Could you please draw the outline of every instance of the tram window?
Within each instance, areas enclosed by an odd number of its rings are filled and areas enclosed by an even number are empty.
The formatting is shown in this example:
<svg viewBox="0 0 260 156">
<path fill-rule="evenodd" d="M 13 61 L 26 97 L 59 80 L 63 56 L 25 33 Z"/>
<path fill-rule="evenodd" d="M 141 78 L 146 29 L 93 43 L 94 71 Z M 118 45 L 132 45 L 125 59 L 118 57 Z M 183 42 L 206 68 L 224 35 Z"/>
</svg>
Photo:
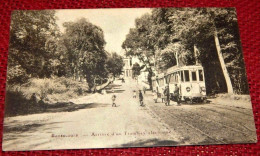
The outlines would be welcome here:
<svg viewBox="0 0 260 156">
<path fill-rule="evenodd" d="M 163 87 L 164 84 L 164 79 L 163 78 L 161 79 L 162 85 Z"/>
<path fill-rule="evenodd" d="M 169 75 L 165 77 L 166 83 L 170 82 L 169 81 L 170 76 Z"/>
<path fill-rule="evenodd" d="M 172 84 L 174 81 L 174 75 L 172 73 L 170 76 L 170 83 Z"/>
<path fill-rule="evenodd" d="M 152 81 L 153 88 L 154 86 L 155 88 L 156 82 L 157 81 Z"/>
<path fill-rule="evenodd" d="M 202 70 L 199 70 L 199 80 L 202 81 L 203 81 L 203 75 Z"/>
<path fill-rule="evenodd" d="M 159 81 L 159 86 L 163 86 L 164 85 L 164 81 L 165 80 L 161 79 Z"/>
<path fill-rule="evenodd" d="M 185 82 L 189 82 L 190 80 L 189 74 L 189 70 L 185 70 L 184 73 L 185 78 Z"/>
<path fill-rule="evenodd" d="M 178 82 L 178 72 L 175 72 L 174 74 L 175 82 Z"/>
<path fill-rule="evenodd" d="M 197 81 L 196 72 L 191 72 L 192 74 L 192 81 Z"/>
<path fill-rule="evenodd" d="M 169 84 L 170 80 L 170 78 L 173 76 L 169 75 L 167 77 L 167 84 Z"/>
<path fill-rule="evenodd" d="M 176 73 L 175 78 L 175 79 L 178 84 L 179 79 L 179 75 L 180 74 Z"/>
<path fill-rule="evenodd" d="M 183 71 L 181 71 L 181 80 L 183 83 L 184 80 Z"/>
</svg>

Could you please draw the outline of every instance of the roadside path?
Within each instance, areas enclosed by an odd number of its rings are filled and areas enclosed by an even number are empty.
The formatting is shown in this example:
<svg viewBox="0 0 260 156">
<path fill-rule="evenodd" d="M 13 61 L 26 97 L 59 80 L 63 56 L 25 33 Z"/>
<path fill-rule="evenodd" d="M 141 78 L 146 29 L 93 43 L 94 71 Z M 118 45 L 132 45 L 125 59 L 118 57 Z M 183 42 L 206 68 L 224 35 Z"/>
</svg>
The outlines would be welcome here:
<svg viewBox="0 0 260 156">
<path fill-rule="evenodd" d="M 30 150 L 53 149 L 68 149 L 91 148 L 122 147 L 150 146 L 153 145 L 175 145 L 180 144 L 180 137 L 172 131 L 152 113 L 145 107 L 140 107 L 138 99 L 133 99 L 133 90 L 138 88 L 131 80 L 126 80 L 126 83 L 121 83 L 120 81 L 116 81 L 111 85 L 117 97 L 116 102 L 118 106 L 116 107 L 111 107 L 111 98 L 112 94 L 110 90 L 108 90 L 106 95 L 96 94 L 72 100 L 75 104 L 84 104 L 89 103 L 91 107 L 72 112 L 49 113 L 28 115 L 24 116 L 10 117 L 5 119 L 5 127 L 4 142 L 3 146 L 4 150 Z"/>
</svg>

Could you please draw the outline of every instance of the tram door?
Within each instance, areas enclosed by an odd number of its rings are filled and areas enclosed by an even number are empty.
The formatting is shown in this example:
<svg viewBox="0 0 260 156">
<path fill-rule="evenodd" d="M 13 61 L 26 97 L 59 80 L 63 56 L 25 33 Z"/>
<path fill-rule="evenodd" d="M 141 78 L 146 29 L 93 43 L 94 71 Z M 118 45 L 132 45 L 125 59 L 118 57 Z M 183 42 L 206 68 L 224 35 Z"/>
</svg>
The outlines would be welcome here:
<svg viewBox="0 0 260 156">
<path fill-rule="evenodd" d="M 173 96 L 175 88 L 175 84 L 178 84 L 179 80 L 179 76 L 178 72 L 174 72 L 174 73 L 168 75 L 168 82 L 169 86 L 170 94 L 172 94 L 172 96 Z"/>
<path fill-rule="evenodd" d="M 200 96 L 201 92 L 200 94 L 200 87 L 199 78 L 198 74 L 199 74 L 197 69 L 191 69 L 190 72 L 191 88 L 191 92 L 193 96 Z"/>
<path fill-rule="evenodd" d="M 181 80 L 181 88 L 180 86 L 181 91 L 181 95 L 184 96 L 191 96 L 192 94 L 192 89 L 190 81 L 190 71 L 186 69 L 181 71 L 180 70 Z"/>
</svg>

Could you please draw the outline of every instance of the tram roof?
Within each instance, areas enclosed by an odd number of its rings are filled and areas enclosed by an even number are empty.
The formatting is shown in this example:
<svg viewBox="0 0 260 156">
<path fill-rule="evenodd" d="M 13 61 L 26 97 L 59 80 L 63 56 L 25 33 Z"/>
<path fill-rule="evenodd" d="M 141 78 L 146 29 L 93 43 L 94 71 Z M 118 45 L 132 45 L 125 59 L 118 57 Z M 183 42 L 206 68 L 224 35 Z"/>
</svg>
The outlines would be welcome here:
<svg viewBox="0 0 260 156">
<path fill-rule="evenodd" d="M 168 74 L 172 73 L 176 71 L 182 70 L 197 69 L 202 69 L 204 68 L 200 65 L 190 65 L 186 66 L 174 66 L 169 68 L 163 72 L 157 75 L 157 78 L 161 78 L 165 76 L 164 75 L 167 73 Z M 156 79 L 155 75 L 153 78 L 152 76 L 152 80 L 155 80 Z"/>
<path fill-rule="evenodd" d="M 199 69 L 204 68 L 200 65 L 190 65 L 186 66 L 174 66 L 169 68 L 164 72 L 168 74 L 176 71 L 177 70 L 194 69 L 194 68 L 197 69 L 195 68 Z"/>
</svg>

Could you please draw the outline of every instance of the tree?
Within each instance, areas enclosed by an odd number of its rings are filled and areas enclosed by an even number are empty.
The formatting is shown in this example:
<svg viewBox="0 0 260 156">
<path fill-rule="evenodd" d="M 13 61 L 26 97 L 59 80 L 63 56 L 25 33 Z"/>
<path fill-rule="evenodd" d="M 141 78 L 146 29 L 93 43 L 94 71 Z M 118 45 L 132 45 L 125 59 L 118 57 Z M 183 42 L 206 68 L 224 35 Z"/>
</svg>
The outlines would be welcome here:
<svg viewBox="0 0 260 156">
<path fill-rule="evenodd" d="M 224 10 L 215 9 L 213 10 L 208 10 L 209 18 L 209 22 L 212 22 L 213 28 L 213 32 L 216 48 L 218 56 L 220 63 L 225 79 L 227 85 L 227 89 L 228 93 L 232 94 L 234 93 L 233 88 L 229 74 L 227 70 L 223 55 L 221 51 L 221 48 L 218 36 L 218 31 L 216 25 L 216 20 L 217 16 L 221 16 L 224 12 L 229 13 L 228 11 Z M 231 16 L 235 15 L 233 14 L 231 14 Z M 233 18 L 234 17 L 229 17 L 229 18 Z M 234 19 L 229 19 L 232 20 Z"/>
<path fill-rule="evenodd" d="M 53 55 L 46 49 L 45 44 L 49 38 L 56 38 L 59 32 L 57 28 L 55 16 L 55 11 L 53 10 L 29 11 L 26 11 L 16 11 L 12 12 L 12 17 L 10 29 L 10 36 L 9 59 L 9 69 L 14 68 L 19 69 L 25 72 L 24 76 L 44 78 L 42 77 L 50 77 L 52 73 L 50 59 Z M 7 73 L 12 77 L 11 72 Z"/>
<path fill-rule="evenodd" d="M 199 58 L 204 65 L 209 63 L 205 61 L 208 61 L 212 56 L 216 55 L 209 56 L 209 51 L 217 52 L 217 57 L 225 80 L 228 93 L 233 93 L 233 86 L 231 80 L 230 72 L 226 68 L 229 63 L 230 59 L 229 57 L 233 55 L 239 54 L 237 48 L 241 44 L 236 40 L 240 38 L 239 37 L 236 32 L 232 31 L 232 29 L 237 30 L 235 13 L 235 9 L 223 8 L 224 9 L 216 8 L 201 8 L 197 9 L 187 8 L 179 8 L 181 9 L 171 10 L 168 12 L 169 18 L 173 32 L 175 32 L 175 36 L 182 39 L 183 44 L 190 50 L 194 45 L 198 46 L 201 52 Z M 224 40 L 223 39 L 222 45 L 219 40 L 219 36 L 222 36 Z M 221 51 L 223 49 L 229 49 L 226 53 Z M 232 61 L 237 60 L 233 56 Z M 212 39 L 215 42 L 212 45 Z"/>
<path fill-rule="evenodd" d="M 150 88 L 152 87 L 152 79 L 151 79 L 153 74 L 152 67 L 154 66 L 155 52 L 155 48 L 153 45 L 155 38 L 151 35 L 152 25 L 151 16 L 148 14 L 144 14 L 141 18 L 137 18 L 135 22 L 135 28 L 130 29 L 129 34 L 127 35 L 125 40 L 122 45 L 122 48 L 125 49 L 127 57 L 128 56 L 135 56 L 143 63 L 146 68 L 148 72 L 148 80 Z"/>
<path fill-rule="evenodd" d="M 160 51 L 160 55 L 161 55 L 163 61 L 160 62 L 164 63 L 163 66 L 164 67 L 163 69 L 171 67 L 175 65 L 180 66 L 187 65 L 189 64 L 188 59 L 192 55 L 191 51 L 190 51 L 183 46 L 180 42 L 172 43 L 168 44 L 166 48 Z"/>
<path fill-rule="evenodd" d="M 70 22 L 64 23 L 65 31 L 62 37 L 62 41 L 66 50 L 66 54 L 69 63 L 71 76 L 72 76 L 76 79 L 85 78 L 90 88 L 90 89 L 96 85 L 95 83 L 97 79 L 103 78 L 107 78 L 107 73 L 105 68 L 106 58 L 107 60 L 107 55 L 104 49 L 105 42 L 103 33 L 102 29 L 96 26 L 89 22 L 84 18 L 83 18 L 75 22 Z"/>
<path fill-rule="evenodd" d="M 123 58 L 123 57 L 114 52 L 108 56 L 108 57 L 106 65 L 107 63 L 107 69 L 109 73 L 113 75 L 113 77 L 115 77 L 121 75 L 123 70 L 124 65 Z"/>
<path fill-rule="evenodd" d="M 129 33 L 126 38 L 122 46 L 127 51 L 126 55 L 137 56 L 150 70 L 153 65 L 158 70 L 164 70 L 175 65 L 191 65 L 198 61 L 204 67 L 207 92 L 218 90 L 221 92 L 233 93 L 232 89 L 237 93 L 248 93 L 244 64 L 242 59 L 241 42 L 240 44 L 236 15 L 235 10 L 231 8 L 163 8 L 153 9 L 151 14 L 147 14 L 136 20 L 135 28 L 130 29 Z M 194 46 L 198 49 L 195 57 L 194 54 Z"/>
<path fill-rule="evenodd" d="M 137 62 L 134 64 L 133 63 L 132 69 L 133 73 L 133 77 L 136 77 L 140 75 L 140 72 L 142 68 Z"/>
</svg>

